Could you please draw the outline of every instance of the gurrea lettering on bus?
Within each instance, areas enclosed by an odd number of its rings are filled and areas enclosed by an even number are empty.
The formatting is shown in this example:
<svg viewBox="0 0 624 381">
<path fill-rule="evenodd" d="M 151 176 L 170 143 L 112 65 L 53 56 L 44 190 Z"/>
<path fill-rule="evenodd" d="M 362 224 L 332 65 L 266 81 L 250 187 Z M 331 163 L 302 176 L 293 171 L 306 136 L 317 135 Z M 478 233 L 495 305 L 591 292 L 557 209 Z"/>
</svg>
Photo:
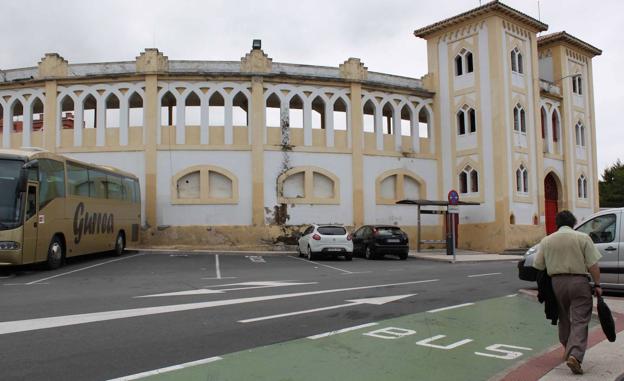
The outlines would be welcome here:
<svg viewBox="0 0 624 381">
<path fill-rule="evenodd" d="M 84 235 L 101 234 L 109 234 L 114 232 L 114 218 L 112 213 L 93 213 L 85 212 L 85 208 L 84 203 L 80 202 L 77 206 L 75 211 L 73 223 L 74 239 L 75 244 L 79 244 Z"/>
</svg>

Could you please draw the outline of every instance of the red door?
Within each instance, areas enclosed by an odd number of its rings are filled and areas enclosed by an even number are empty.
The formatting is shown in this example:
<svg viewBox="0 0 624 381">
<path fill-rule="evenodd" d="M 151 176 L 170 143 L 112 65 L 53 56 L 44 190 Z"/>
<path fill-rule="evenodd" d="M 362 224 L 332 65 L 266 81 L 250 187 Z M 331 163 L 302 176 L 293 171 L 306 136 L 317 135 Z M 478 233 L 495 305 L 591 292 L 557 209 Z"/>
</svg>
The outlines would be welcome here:
<svg viewBox="0 0 624 381">
<path fill-rule="evenodd" d="M 551 234 L 557 230 L 555 219 L 558 212 L 558 193 L 556 181 L 552 174 L 548 174 L 544 180 L 545 192 L 545 209 L 546 231 L 547 234 Z"/>
</svg>

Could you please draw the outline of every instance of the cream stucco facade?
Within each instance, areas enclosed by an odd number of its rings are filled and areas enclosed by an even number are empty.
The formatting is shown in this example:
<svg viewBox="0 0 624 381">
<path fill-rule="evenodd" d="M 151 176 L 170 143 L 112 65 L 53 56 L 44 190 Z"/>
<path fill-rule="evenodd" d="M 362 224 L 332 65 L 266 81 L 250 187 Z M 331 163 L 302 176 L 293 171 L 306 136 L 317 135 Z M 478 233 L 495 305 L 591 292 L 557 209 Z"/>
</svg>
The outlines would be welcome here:
<svg viewBox="0 0 624 381">
<path fill-rule="evenodd" d="M 373 223 L 397 224 L 405 228 L 415 244 L 417 216 L 413 207 L 394 205 L 401 198 L 444 200 L 449 189 L 458 189 L 462 200 L 478 202 L 482 205 L 461 208 L 459 238 L 461 247 L 492 251 L 529 246 L 545 234 L 553 208 L 573 210 L 581 219 L 598 208 L 592 58 L 601 51 L 564 32 L 538 37 L 548 26 L 500 3 L 496 1 L 416 31 L 414 35 L 427 40 L 428 73 L 420 79 L 370 72 L 359 59 L 350 58 L 336 68 L 276 63 L 260 49 L 253 49 L 238 62 L 174 61 L 155 49 L 147 49 L 133 61 L 95 64 L 70 64 L 58 54 L 46 54 L 37 67 L 7 70 L 0 82 L 0 106 L 2 110 L 1 147 L 37 146 L 81 160 L 110 165 L 136 174 L 141 181 L 145 242 L 150 244 L 253 247 L 287 240 L 293 230 L 307 223 L 339 223 L 351 226 Z M 445 227 L 442 218 L 424 215 L 421 236 L 425 239 L 439 239 Z"/>
</svg>

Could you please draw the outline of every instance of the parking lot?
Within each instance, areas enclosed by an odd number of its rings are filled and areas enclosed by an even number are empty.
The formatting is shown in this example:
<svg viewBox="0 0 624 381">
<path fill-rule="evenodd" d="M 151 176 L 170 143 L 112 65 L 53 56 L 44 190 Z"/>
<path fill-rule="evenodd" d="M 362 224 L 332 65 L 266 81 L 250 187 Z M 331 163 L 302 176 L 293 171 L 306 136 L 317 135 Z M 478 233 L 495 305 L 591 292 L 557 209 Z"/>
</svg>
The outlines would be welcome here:
<svg viewBox="0 0 624 381">
<path fill-rule="evenodd" d="M 7 379 L 70 379 L 103 380 L 148 372 L 181 364 L 211 364 L 211 358 L 228 359 L 214 364 L 220 379 L 236 380 L 245 371 L 260 375 L 258 379 L 269 380 L 287 376 L 293 370 L 284 354 L 275 362 L 267 362 L 274 350 L 316 358 L 320 355 L 307 337 L 343 330 L 358 338 L 328 349 L 325 370 L 337 367 L 333 350 L 352 352 L 352 366 L 368 358 L 360 335 L 378 329 L 392 327 L 400 329 L 386 334 L 410 333 L 404 341 L 363 336 L 382 342 L 404 342 L 380 354 L 381 364 L 388 377 L 413 368 L 394 359 L 393 351 L 431 356 L 442 361 L 434 347 L 413 344 L 440 335 L 447 335 L 449 339 L 438 338 L 443 346 L 469 338 L 479 348 L 461 344 L 454 353 L 490 352 L 486 347 L 497 344 L 536 349 L 536 345 L 500 338 L 491 343 L 485 339 L 495 327 L 493 320 L 508 323 L 510 319 L 525 320 L 521 311 L 527 311 L 527 301 L 514 295 L 525 284 L 517 279 L 514 262 L 458 264 L 436 263 L 409 258 L 405 261 L 392 258 L 371 261 L 363 259 L 310 261 L 287 254 L 239 254 L 184 252 L 146 252 L 129 252 L 120 258 L 97 255 L 74 260 L 57 271 L 18 270 L 0 272 L 1 307 L 0 312 L 0 364 Z M 497 372 L 526 355 L 526 350 L 521 355 L 485 368 L 487 372 Z M 551 337 L 538 331 L 538 347 L 551 344 Z M 462 355 L 463 361 L 492 361 L 492 357 Z M 250 363 L 241 353 L 251 349 L 258 356 Z M 485 313 L 494 306 L 505 313 L 503 317 Z M 187 370 L 197 371 L 206 380 L 206 373 L 197 367 L 184 366 Z M 536 319 L 542 321 L 540 306 L 535 305 Z M 256 364 L 244 369 L 236 364 Z M 331 336 L 326 343 L 343 338 Z M 371 329 L 360 331 L 356 328 L 361 326 Z M 465 326 L 469 333 L 460 333 Z"/>
</svg>

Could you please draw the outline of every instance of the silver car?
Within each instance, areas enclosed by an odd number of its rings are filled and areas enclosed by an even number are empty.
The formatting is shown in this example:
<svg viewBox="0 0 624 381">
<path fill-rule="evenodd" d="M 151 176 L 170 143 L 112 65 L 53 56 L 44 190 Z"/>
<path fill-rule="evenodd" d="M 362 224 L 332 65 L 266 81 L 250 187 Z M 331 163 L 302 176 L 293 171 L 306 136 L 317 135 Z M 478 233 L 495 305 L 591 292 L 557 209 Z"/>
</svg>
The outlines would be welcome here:
<svg viewBox="0 0 624 381">
<path fill-rule="evenodd" d="M 617 208 L 599 212 L 591 216 L 575 227 L 575 230 L 583 232 L 589 235 L 602 255 L 599 264 L 601 275 L 601 284 L 604 288 L 624 290 L 624 208 Z M 537 273 L 537 270 L 532 267 L 534 262 L 535 255 L 539 250 L 539 244 L 529 249 L 522 260 L 518 264 L 520 280 L 535 281 Z"/>
</svg>

